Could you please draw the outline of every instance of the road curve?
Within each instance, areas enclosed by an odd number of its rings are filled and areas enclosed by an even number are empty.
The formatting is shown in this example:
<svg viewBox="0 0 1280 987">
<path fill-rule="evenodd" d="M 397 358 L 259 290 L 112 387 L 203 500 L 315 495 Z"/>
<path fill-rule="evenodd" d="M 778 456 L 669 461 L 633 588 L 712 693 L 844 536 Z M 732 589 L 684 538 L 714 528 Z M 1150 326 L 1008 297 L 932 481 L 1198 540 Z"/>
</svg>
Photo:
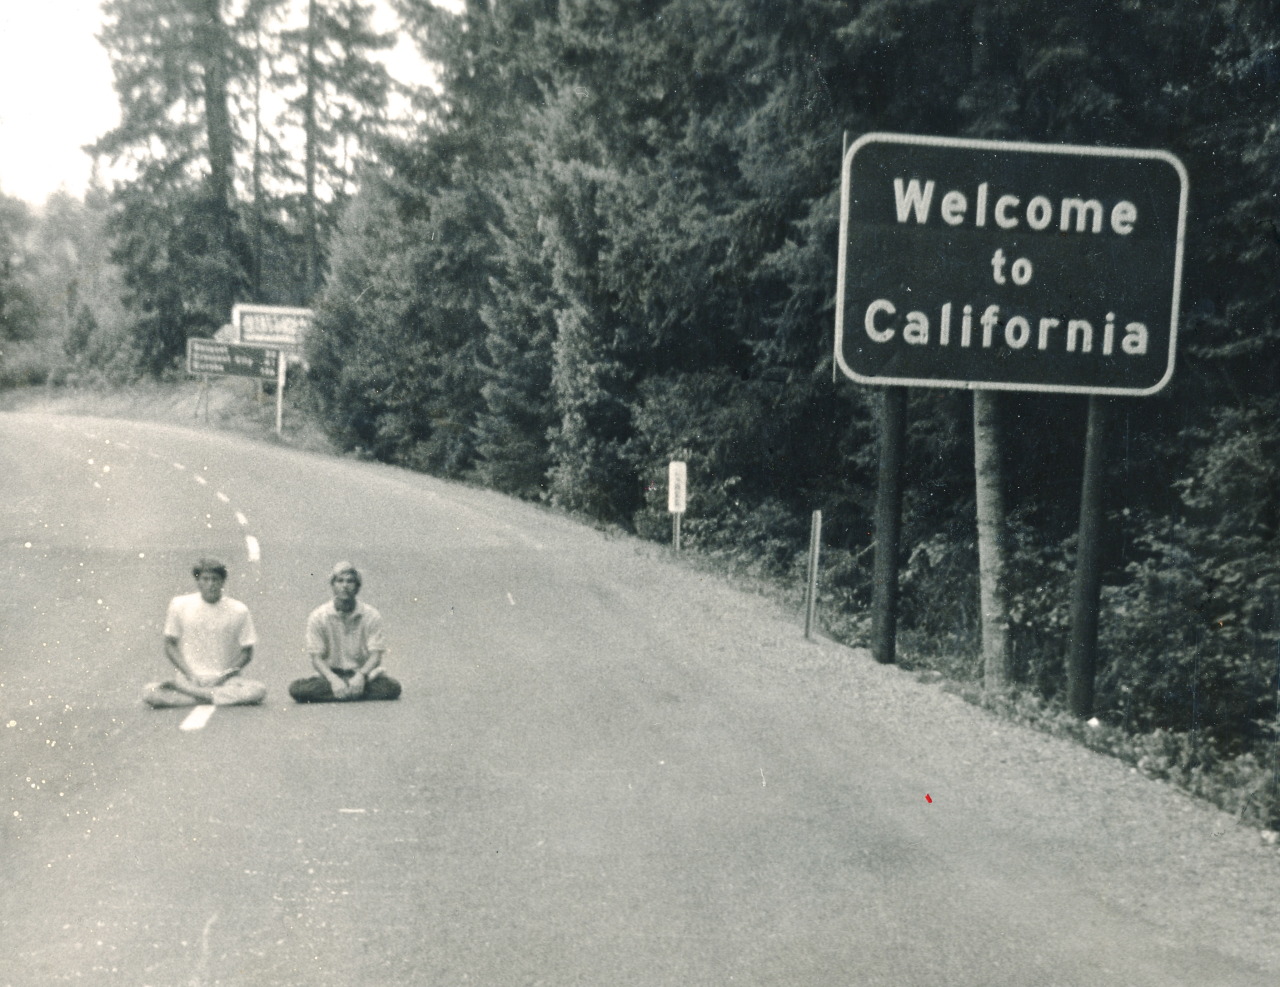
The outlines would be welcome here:
<svg viewBox="0 0 1280 987">
<path fill-rule="evenodd" d="M 983 985 L 1272 985 L 1280 980 L 1277 854 L 1228 817 L 1102 758 L 988 717 L 948 695 L 830 642 L 805 643 L 789 614 L 671 561 L 663 550 L 605 534 L 489 493 L 373 464 L 321 457 L 205 431 L 87 418 L 0 414 L 0 513 L 4 513 L 0 653 L 0 880 L 0 984 L 244 985 Z M 250 673 L 270 688 L 262 708 L 219 709 L 201 727 L 183 730 L 186 711 L 150 711 L 138 700 L 141 684 L 165 672 L 159 634 L 168 597 L 188 590 L 193 557 L 219 553 L 232 569 L 227 591 L 252 607 L 260 641 Z M 306 672 L 301 626 L 337 558 L 352 558 L 365 572 L 364 597 L 383 611 L 393 643 L 387 666 L 406 689 L 399 703 L 294 707 L 287 682 Z"/>
</svg>

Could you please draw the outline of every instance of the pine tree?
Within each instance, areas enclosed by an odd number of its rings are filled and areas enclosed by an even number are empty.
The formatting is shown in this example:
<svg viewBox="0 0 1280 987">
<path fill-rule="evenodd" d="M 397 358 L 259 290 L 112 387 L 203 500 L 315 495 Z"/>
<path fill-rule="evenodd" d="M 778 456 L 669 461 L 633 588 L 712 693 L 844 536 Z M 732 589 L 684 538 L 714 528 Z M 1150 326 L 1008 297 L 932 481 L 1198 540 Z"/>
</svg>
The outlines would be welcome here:
<svg viewBox="0 0 1280 987">
<path fill-rule="evenodd" d="M 34 338 L 38 334 L 41 314 L 38 309 L 26 267 L 28 251 L 27 240 L 34 222 L 29 207 L 21 200 L 0 193 L 0 340 L 25 340 Z"/>
<path fill-rule="evenodd" d="M 234 192 L 234 136 L 229 109 L 231 39 L 219 0 L 111 0 L 103 6 L 109 20 L 100 37 L 111 58 L 121 109 L 121 124 L 96 142 L 92 153 L 132 172 L 132 176 L 116 186 L 115 259 L 124 269 L 129 304 L 137 314 L 134 330 L 149 366 L 158 371 L 180 357 L 188 334 L 206 333 L 229 318 L 231 306 L 245 283 L 246 256 L 238 225 Z"/>
<path fill-rule="evenodd" d="M 316 292 L 322 282 L 324 245 L 342 205 L 351 194 L 359 153 L 367 149 L 385 119 L 391 80 L 384 65 L 372 57 L 393 45 L 393 36 L 376 32 L 371 25 L 373 6 L 353 0 L 305 0 L 305 24 L 282 34 L 283 49 L 292 66 L 276 78 L 288 91 L 289 121 L 301 131 L 303 157 L 302 230 L 308 294 Z"/>
</svg>

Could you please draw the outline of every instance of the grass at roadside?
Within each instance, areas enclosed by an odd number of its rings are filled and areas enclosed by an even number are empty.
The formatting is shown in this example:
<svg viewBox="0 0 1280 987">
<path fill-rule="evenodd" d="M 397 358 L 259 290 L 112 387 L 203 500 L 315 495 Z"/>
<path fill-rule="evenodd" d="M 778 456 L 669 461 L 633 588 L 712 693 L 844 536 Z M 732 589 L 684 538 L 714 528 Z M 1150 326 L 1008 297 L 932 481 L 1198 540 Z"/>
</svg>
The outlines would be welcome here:
<svg viewBox="0 0 1280 987">
<path fill-rule="evenodd" d="M 228 431 L 311 451 L 336 452 L 317 423 L 294 404 L 286 388 L 281 434 L 276 435 L 276 400 L 274 394 L 263 394 L 258 380 L 228 377 L 212 379 L 207 386 L 193 380 L 144 381 L 116 388 L 28 387 L 0 391 L 0 410 L 91 416 L 157 422 L 194 428 L 209 428 Z"/>
</svg>

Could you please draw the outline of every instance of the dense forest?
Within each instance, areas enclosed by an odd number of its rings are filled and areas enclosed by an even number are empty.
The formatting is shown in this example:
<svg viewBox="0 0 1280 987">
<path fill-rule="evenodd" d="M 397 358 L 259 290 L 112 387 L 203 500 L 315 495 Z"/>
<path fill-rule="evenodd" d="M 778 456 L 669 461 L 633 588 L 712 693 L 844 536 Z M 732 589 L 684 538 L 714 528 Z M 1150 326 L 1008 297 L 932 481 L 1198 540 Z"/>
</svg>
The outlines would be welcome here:
<svg viewBox="0 0 1280 987">
<path fill-rule="evenodd" d="M 0 273 L 0 312 L 7 341 L 58 340 L 58 358 L 44 369 L 60 382 L 174 372 L 187 336 L 214 332 L 236 300 L 314 306 L 306 398 L 343 449 L 558 506 L 654 540 L 670 537 L 664 474 L 671 458 L 689 463 L 685 546 L 775 578 L 802 571 L 810 511 L 825 513 L 821 615 L 828 631 L 852 643 L 866 640 L 881 392 L 833 377 L 831 352 L 843 143 L 869 131 L 1168 150 L 1184 162 L 1191 182 L 1176 375 L 1155 397 L 1110 399 L 1097 718 L 1122 733 L 1144 736 L 1169 775 L 1232 771 L 1242 798 L 1279 822 L 1280 528 L 1280 305 L 1280 8 L 1268 0 L 591 0 L 392 0 L 402 27 L 437 73 L 436 87 L 398 86 L 377 60 L 392 39 L 373 31 L 370 8 L 354 0 L 109 0 L 103 41 L 114 61 L 123 122 L 91 151 L 126 177 L 36 217 L 11 200 L 0 202 L 0 235 L 12 259 Z M 992 402 L 1005 521 L 1010 686 L 1050 708 L 1062 702 L 1085 422 L 1084 397 L 1002 393 Z M 982 680 L 972 394 L 919 388 L 909 393 L 899 660 L 961 682 Z M 60 210 L 80 217 L 59 235 L 79 246 L 69 254 L 52 246 Z M 80 257 L 77 277 L 55 275 L 61 255 Z"/>
</svg>

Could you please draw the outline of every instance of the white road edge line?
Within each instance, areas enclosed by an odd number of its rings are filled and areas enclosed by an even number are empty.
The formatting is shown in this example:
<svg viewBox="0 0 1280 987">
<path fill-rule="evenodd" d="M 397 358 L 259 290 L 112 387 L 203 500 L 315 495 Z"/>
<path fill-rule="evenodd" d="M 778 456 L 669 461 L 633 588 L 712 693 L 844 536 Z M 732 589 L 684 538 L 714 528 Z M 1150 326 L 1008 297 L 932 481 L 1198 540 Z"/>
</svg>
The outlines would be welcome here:
<svg viewBox="0 0 1280 987">
<path fill-rule="evenodd" d="M 187 731 L 201 730 L 206 725 L 216 709 L 216 705 L 208 704 L 203 704 L 194 707 L 180 725 L 180 730 Z"/>
<path fill-rule="evenodd" d="M 260 546 L 258 541 L 253 535 L 246 535 L 245 539 L 249 562 L 256 562 L 260 561 Z"/>
</svg>

